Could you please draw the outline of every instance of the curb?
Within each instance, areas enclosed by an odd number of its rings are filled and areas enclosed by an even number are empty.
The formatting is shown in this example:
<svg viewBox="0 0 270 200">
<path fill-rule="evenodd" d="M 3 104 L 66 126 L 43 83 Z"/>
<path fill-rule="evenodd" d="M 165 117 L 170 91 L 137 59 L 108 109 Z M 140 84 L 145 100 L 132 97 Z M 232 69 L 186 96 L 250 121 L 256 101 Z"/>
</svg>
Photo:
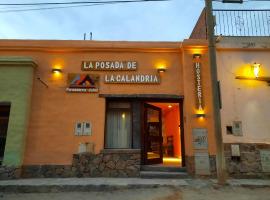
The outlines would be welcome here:
<svg viewBox="0 0 270 200">
<path fill-rule="evenodd" d="M 118 186 L 114 185 L 60 185 L 51 185 L 37 186 L 33 185 L 29 186 L 24 185 L 22 186 L 9 185 L 5 186 L 0 186 L 0 192 L 3 193 L 46 193 L 55 192 L 53 193 L 62 192 L 92 192 L 113 191 L 119 190 L 134 189 L 147 189 L 163 187 L 176 188 L 177 186 L 171 185 L 162 185 L 158 184 L 150 185 L 135 184 L 133 185 L 122 185 Z M 188 187 L 186 186 L 179 186 L 180 187 Z"/>
<path fill-rule="evenodd" d="M 0 193 L 34 193 L 67 192 L 89 192 L 93 191 L 97 192 L 106 191 L 111 191 L 131 189 L 147 189 L 163 187 L 176 188 L 182 189 L 189 188 L 197 189 L 212 188 L 218 190 L 223 188 L 234 187 L 241 187 L 253 189 L 260 188 L 270 188 L 270 180 L 240 180 L 238 179 L 228 180 L 227 184 L 223 186 L 217 184 L 217 181 L 213 179 L 204 180 L 200 179 L 184 179 L 180 180 L 172 179 L 109 179 L 54 179 L 47 180 L 41 179 L 37 180 L 33 179 L 29 180 L 22 180 L 18 180 L 10 181 L 0 181 Z"/>
</svg>

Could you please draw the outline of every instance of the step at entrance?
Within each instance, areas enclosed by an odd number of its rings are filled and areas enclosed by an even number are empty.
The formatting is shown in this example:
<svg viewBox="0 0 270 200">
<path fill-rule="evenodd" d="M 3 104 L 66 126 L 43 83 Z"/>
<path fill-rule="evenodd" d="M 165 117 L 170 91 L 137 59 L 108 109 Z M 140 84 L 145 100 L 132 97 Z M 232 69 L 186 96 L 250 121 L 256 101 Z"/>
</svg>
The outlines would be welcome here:
<svg viewBox="0 0 270 200">
<path fill-rule="evenodd" d="M 175 179 L 181 179 L 190 178 L 188 174 L 185 172 L 168 172 L 152 171 L 141 171 L 140 173 L 140 177 L 143 178 L 158 178 L 163 179 L 161 178 L 168 179 L 168 178 Z"/>
<path fill-rule="evenodd" d="M 140 177 L 143 178 L 171 178 L 176 179 L 185 178 L 189 178 L 189 176 L 186 171 L 186 168 L 182 167 L 173 166 L 155 165 L 143 165 L 145 166 L 141 166 Z"/>
<path fill-rule="evenodd" d="M 167 172 L 186 172 L 186 168 L 184 167 L 172 166 L 156 165 L 145 165 L 141 166 L 141 171 L 152 171 Z"/>
</svg>

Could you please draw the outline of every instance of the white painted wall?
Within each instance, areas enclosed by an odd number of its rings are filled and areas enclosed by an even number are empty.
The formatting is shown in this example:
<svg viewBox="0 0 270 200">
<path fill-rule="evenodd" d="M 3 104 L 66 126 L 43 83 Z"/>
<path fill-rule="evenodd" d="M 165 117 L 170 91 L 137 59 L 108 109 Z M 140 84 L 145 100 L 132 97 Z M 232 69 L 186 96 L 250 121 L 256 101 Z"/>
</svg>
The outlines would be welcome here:
<svg viewBox="0 0 270 200">
<path fill-rule="evenodd" d="M 262 64 L 261 68 L 265 76 L 270 76 L 270 43 L 269 38 L 225 38 L 222 42 L 217 45 L 217 53 L 218 75 L 221 85 L 222 107 L 221 114 L 223 138 L 225 143 L 232 143 L 236 142 L 247 143 L 270 143 L 270 86 L 268 86 L 266 82 L 239 80 L 235 79 L 235 75 L 242 75 L 239 70 L 241 68 L 255 62 Z M 226 130 L 226 125 L 232 125 L 232 121 L 242 121 L 243 136 L 239 136 L 227 135 Z"/>
</svg>

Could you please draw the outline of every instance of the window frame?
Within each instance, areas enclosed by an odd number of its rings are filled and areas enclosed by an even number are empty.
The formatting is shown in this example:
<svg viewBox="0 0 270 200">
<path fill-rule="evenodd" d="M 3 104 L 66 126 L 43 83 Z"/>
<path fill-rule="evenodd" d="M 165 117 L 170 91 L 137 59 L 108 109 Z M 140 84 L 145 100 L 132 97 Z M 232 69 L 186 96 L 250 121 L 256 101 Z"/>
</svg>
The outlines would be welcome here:
<svg viewBox="0 0 270 200">
<path fill-rule="evenodd" d="M 133 104 L 131 100 L 123 99 L 106 99 L 105 118 L 104 136 L 104 149 L 114 150 L 125 149 L 132 149 L 134 148 L 133 141 Z M 131 139 L 131 143 L 130 148 L 111 148 L 107 147 L 107 115 L 109 110 L 131 111 L 130 112 L 130 126 L 131 136 L 130 134 Z M 130 108 L 109 108 L 109 103 L 128 103 L 130 104 Z"/>
</svg>

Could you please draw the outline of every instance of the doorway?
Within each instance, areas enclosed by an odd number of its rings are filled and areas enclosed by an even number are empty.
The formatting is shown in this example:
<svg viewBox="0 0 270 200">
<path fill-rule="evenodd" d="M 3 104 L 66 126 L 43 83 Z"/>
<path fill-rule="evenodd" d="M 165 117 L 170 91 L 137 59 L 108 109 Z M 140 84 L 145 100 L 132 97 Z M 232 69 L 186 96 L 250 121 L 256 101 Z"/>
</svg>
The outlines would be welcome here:
<svg viewBox="0 0 270 200">
<path fill-rule="evenodd" d="M 143 130 L 143 140 L 142 147 L 143 151 L 142 155 L 143 159 L 143 165 L 149 165 L 158 164 L 164 166 L 171 166 L 182 167 L 185 165 L 184 161 L 184 154 L 185 156 L 184 148 L 183 121 L 182 102 L 144 102 L 144 106 L 143 119 L 144 123 Z"/>
<path fill-rule="evenodd" d="M 1 165 L 3 161 L 4 153 L 5 149 L 6 141 L 8 126 L 10 111 L 10 105 L 0 105 L 0 163 Z"/>
</svg>

